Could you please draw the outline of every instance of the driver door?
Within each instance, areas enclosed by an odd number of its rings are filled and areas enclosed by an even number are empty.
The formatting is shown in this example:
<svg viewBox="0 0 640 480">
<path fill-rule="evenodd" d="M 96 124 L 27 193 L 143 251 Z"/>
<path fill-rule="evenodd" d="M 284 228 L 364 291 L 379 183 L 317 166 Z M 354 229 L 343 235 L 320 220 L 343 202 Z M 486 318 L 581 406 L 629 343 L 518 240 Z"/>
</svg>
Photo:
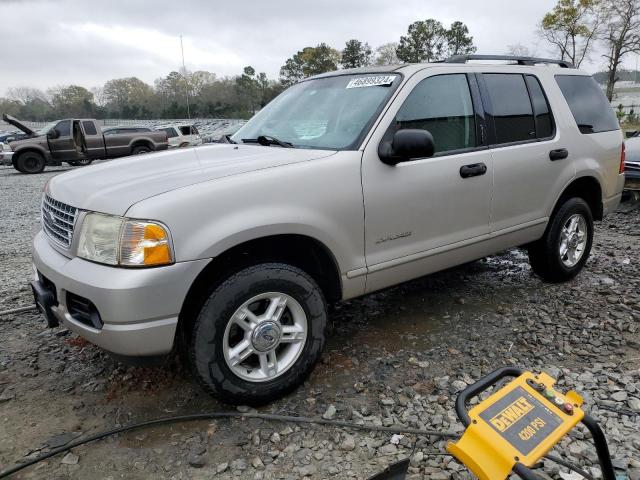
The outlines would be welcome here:
<svg viewBox="0 0 640 480">
<path fill-rule="evenodd" d="M 362 178 L 365 209 L 365 236 L 367 271 L 367 291 L 373 291 L 470 260 L 474 255 L 474 244 L 489 234 L 493 177 L 492 158 L 483 138 L 484 120 L 477 81 L 473 74 L 450 73 L 445 69 L 429 68 L 430 77 L 421 71 L 408 81 L 367 144 L 363 157 Z M 424 129 L 432 134 L 435 146 L 435 156 L 428 158 L 416 159 L 391 166 L 382 162 L 377 153 L 381 142 L 390 140 L 396 132 L 402 129 Z M 467 177 L 468 166 L 484 164 L 485 170 Z"/>
<path fill-rule="evenodd" d="M 69 161 L 73 161 L 79 158 L 72 132 L 72 120 L 61 120 L 54 128 L 58 134 L 57 138 L 48 137 L 48 144 L 52 157 L 56 162 Z"/>
</svg>

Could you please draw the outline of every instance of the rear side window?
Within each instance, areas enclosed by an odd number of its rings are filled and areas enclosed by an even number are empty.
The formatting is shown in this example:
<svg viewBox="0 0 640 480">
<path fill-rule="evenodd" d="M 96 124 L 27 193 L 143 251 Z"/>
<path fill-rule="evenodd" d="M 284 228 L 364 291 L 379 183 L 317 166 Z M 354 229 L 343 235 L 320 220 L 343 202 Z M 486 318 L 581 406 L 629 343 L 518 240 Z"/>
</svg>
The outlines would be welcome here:
<svg viewBox="0 0 640 480">
<path fill-rule="evenodd" d="M 190 135 L 190 127 L 188 126 L 181 126 L 183 127 L 179 127 L 180 131 L 181 131 L 182 135 Z"/>
<path fill-rule="evenodd" d="M 178 136 L 177 131 L 172 127 L 168 128 L 163 128 L 158 130 L 166 133 L 168 139 L 169 138 L 173 138 Z"/>
<path fill-rule="evenodd" d="M 482 74 L 491 100 L 492 110 L 491 114 L 494 120 L 496 133 L 496 143 L 501 144 L 533 140 L 536 136 L 533 111 L 527 87 L 523 76 L 519 74 Z"/>
<path fill-rule="evenodd" d="M 619 124 L 615 114 L 604 93 L 592 77 L 585 76 L 557 75 L 556 80 L 569 106 L 578 127 L 583 134 L 589 134 L 615 130 L 620 129 Z"/>
<path fill-rule="evenodd" d="M 471 148 L 476 146 L 476 131 L 474 110 L 468 82 L 465 74 L 450 74 L 430 77 L 420 82 L 409 95 L 396 116 L 396 130 L 409 129 L 420 129 L 429 131 L 434 139 L 436 153 Z"/>
<path fill-rule="evenodd" d="M 89 121 L 83 121 L 82 123 L 84 131 L 86 135 L 97 135 L 97 131 L 93 122 Z"/>
<path fill-rule="evenodd" d="M 535 117 L 536 137 L 542 139 L 552 137 L 555 129 L 554 126 L 553 118 L 549 105 L 539 81 L 535 76 L 529 75 L 525 76 L 534 112 Z"/>
</svg>

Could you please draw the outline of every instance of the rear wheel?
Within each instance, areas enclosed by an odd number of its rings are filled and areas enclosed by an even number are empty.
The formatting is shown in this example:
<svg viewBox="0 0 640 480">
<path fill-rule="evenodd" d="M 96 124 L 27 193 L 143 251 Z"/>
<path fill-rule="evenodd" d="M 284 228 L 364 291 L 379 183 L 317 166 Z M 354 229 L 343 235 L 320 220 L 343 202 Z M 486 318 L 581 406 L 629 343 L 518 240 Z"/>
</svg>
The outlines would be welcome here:
<svg viewBox="0 0 640 480">
<path fill-rule="evenodd" d="M 132 150 L 132 155 L 137 155 L 144 154 L 148 153 L 152 151 L 148 146 L 144 145 L 137 145 L 139 146 L 135 146 Z"/>
<path fill-rule="evenodd" d="M 271 401 L 287 393 L 304 381 L 318 359 L 324 346 L 327 315 L 323 295 L 315 281 L 304 272 L 290 265 L 273 263 L 268 263 L 247 268 L 231 276 L 214 290 L 201 309 L 192 329 L 189 357 L 196 376 L 204 388 L 226 403 L 258 405 Z"/>
<path fill-rule="evenodd" d="M 592 213 L 587 203 L 581 198 L 569 198 L 559 207 L 551 219 L 543 238 L 532 244 L 528 248 L 531 267 L 535 273 L 545 280 L 551 282 L 560 282 L 572 279 L 581 271 L 589 256 L 593 239 L 593 222 Z"/>
<path fill-rule="evenodd" d="M 34 174 L 41 173 L 45 169 L 46 163 L 44 157 L 40 153 L 34 152 L 25 152 L 20 154 L 14 162 L 14 168 L 22 173 L 30 174 Z"/>
</svg>

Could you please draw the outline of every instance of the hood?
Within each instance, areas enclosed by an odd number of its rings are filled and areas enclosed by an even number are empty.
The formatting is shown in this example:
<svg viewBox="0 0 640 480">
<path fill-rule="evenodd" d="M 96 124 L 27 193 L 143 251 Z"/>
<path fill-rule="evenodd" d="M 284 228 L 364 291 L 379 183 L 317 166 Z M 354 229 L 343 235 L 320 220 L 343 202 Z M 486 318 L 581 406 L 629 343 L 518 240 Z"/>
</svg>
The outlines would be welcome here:
<svg viewBox="0 0 640 480">
<path fill-rule="evenodd" d="M 165 151 L 113 160 L 92 166 L 81 168 L 53 177 L 49 182 L 46 188 L 47 193 L 55 199 L 81 209 L 123 216 L 132 205 L 147 198 L 180 188 L 229 176 L 327 157 L 334 154 L 334 151 L 268 147 L 249 145 L 214 144 L 200 147 Z"/>
<path fill-rule="evenodd" d="M 8 123 L 13 125 L 22 131 L 29 135 L 34 135 L 35 131 L 25 125 L 15 118 L 7 114 L 3 114 L 3 120 Z"/>
</svg>

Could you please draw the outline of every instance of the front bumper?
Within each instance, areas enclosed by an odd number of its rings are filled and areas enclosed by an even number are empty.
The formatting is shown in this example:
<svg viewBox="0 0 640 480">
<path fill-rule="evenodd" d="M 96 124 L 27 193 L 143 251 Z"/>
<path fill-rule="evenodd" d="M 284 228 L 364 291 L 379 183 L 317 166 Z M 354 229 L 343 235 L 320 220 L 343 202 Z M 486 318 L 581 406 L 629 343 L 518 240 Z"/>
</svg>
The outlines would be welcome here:
<svg viewBox="0 0 640 480">
<path fill-rule="evenodd" d="M 9 151 L 3 150 L 4 151 L 0 151 L 0 165 L 11 166 L 12 166 L 12 163 L 13 151 Z"/>
<path fill-rule="evenodd" d="M 55 294 L 55 304 L 50 307 L 51 313 L 61 324 L 100 347 L 115 354 L 128 357 L 155 356 L 169 353 L 172 349 L 180 310 L 190 286 L 209 260 L 183 262 L 163 267 L 139 269 L 128 269 L 105 266 L 77 258 L 67 258 L 51 247 L 42 230 L 35 237 L 33 243 L 33 261 L 38 276 L 37 281 L 46 280 Z M 102 323 L 100 329 L 81 322 L 72 316 L 67 303 L 69 298 L 68 294 L 87 299 L 95 305 Z"/>
</svg>

